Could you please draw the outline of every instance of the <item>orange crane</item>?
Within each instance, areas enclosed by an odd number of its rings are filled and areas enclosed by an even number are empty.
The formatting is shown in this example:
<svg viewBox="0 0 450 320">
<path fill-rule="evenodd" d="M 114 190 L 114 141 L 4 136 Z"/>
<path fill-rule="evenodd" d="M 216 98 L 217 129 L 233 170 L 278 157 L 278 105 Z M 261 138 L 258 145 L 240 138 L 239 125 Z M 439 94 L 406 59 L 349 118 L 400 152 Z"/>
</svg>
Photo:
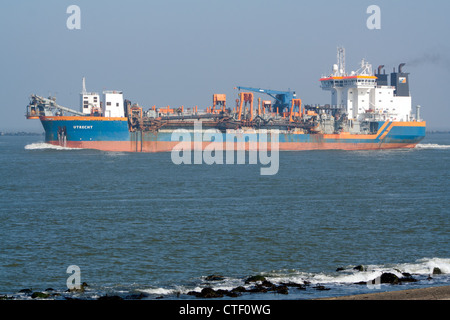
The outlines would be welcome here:
<svg viewBox="0 0 450 320">
<path fill-rule="evenodd" d="M 226 95 L 224 94 L 214 94 L 213 97 L 213 104 L 211 112 L 214 113 L 216 106 L 220 106 L 221 107 L 221 111 L 225 112 L 226 104 Z"/>
<path fill-rule="evenodd" d="M 249 92 L 241 92 L 239 93 L 240 99 L 240 101 L 238 113 L 238 120 L 241 120 L 242 110 L 243 104 L 247 105 L 248 102 L 250 104 L 251 116 L 252 118 L 253 116 L 253 93 Z"/>
</svg>

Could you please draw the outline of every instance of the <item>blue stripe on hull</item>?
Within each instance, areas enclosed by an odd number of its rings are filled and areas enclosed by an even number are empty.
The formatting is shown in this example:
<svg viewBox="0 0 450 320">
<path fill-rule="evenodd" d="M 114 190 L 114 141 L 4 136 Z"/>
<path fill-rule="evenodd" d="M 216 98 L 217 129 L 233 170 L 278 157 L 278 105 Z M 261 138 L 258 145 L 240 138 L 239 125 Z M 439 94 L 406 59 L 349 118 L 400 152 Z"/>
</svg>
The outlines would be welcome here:
<svg viewBox="0 0 450 320">
<path fill-rule="evenodd" d="M 426 127 L 408 126 L 394 126 L 389 132 L 384 139 L 382 143 L 398 143 L 413 142 L 417 143 L 421 141 L 425 136 Z"/>
<path fill-rule="evenodd" d="M 58 128 L 66 128 L 67 136 L 67 141 L 128 141 L 130 138 L 127 121 L 113 120 L 109 121 L 81 120 L 41 120 L 45 131 L 46 141 L 58 141 Z"/>
</svg>

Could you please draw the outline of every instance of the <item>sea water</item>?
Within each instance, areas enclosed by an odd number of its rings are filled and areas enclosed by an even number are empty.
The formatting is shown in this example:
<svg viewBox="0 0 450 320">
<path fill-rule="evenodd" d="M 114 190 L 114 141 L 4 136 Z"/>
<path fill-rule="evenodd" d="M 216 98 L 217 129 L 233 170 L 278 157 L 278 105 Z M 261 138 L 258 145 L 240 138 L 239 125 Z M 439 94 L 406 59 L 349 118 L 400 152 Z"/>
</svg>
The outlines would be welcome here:
<svg viewBox="0 0 450 320">
<path fill-rule="evenodd" d="M 305 291 L 290 287 L 288 295 L 269 292 L 263 294 L 245 293 L 235 299 L 304 299 L 444 285 L 450 281 L 449 201 L 450 133 L 432 133 L 415 148 L 406 150 L 280 152 L 278 174 L 261 177 L 259 165 L 177 165 L 172 162 L 170 153 L 126 153 L 64 148 L 45 144 L 42 136 L 0 136 L 0 293 L 18 299 L 30 299 L 22 290 L 43 291 L 52 287 L 53 299 L 72 297 L 94 299 L 105 294 L 148 299 L 197 299 L 186 293 L 207 287 L 229 290 L 238 286 L 251 286 L 244 281 L 250 276 L 262 275 L 275 284 L 290 282 L 307 285 Z M 385 271 L 396 274 L 409 273 L 419 281 L 397 285 L 370 286 Z M 67 293 L 68 266 L 78 266 L 79 280 L 88 284 L 84 292 Z M 220 275 L 219 280 L 208 280 L 208 275 Z M 358 265 L 364 266 L 362 272 L 353 268 Z M 329 290 L 317 290 L 319 284 Z M 442 274 L 432 274 L 437 267 Z"/>
</svg>

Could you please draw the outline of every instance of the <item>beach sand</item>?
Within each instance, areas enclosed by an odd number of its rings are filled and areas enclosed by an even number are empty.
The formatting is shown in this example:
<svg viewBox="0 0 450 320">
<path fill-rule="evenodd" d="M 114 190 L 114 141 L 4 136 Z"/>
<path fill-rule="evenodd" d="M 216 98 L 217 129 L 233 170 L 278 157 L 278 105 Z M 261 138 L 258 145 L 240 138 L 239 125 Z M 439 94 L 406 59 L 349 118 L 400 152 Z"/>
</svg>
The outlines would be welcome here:
<svg viewBox="0 0 450 320">
<path fill-rule="evenodd" d="M 385 292 L 381 292 L 348 296 L 335 297 L 316 299 L 317 300 L 450 300 L 450 286 L 440 286 L 438 287 L 432 287 L 420 289 L 412 289 L 395 291 Z"/>
</svg>

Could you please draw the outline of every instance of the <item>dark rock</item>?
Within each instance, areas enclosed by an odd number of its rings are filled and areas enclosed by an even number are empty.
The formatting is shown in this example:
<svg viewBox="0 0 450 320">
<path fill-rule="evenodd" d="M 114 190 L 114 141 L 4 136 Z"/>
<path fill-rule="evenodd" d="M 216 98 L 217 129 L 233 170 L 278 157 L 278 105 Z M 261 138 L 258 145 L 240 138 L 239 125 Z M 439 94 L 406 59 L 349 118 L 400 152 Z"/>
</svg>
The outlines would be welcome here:
<svg viewBox="0 0 450 320">
<path fill-rule="evenodd" d="M 206 281 L 220 281 L 225 279 L 225 277 L 220 275 L 210 275 L 205 278 Z"/>
<path fill-rule="evenodd" d="M 232 289 L 231 292 L 234 292 L 239 293 L 246 292 L 247 290 L 246 288 L 242 286 L 238 286 L 238 287 Z"/>
<path fill-rule="evenodd" d="M 51 295 L 41 292 L 33 292 L 34 293 L 30 296 L 34 299 L 37 298 L 47 298 Z"/>
<path fill-rule="evenodd" d="M 215 290 L 211 288 L 206 288 L 201 291 L 201 292 L 190 291 L 186 294 L 193 296 L 195 296 L 198 298 L 220 298 L 224 296 L 233 297 L 231 298 L 237 297 L 241 295 L 241 292 L 245 292 L 247 290 L 243 287 L 239 287 L 235 288 L 230 290 L 231 291 L 221 289 Z"/>
<path fill-rule="evenodd" d="M 104 295 L 106 296 L 102 296 L 97 299 L 97 300 L 106 301 L 119 301 L 123 300 L 123 298 L 119 296 L 115 295 L 110 296 L 108 295 Z"/>
<path fill-rule="evenodd" d="M 288 294 L 289 292 L 288 287 L 284 285 L 279 285 L 281 286 L 276 287 L 276 292 L 280 294 Z"/>
<path fill-rule="evenodd" d="M 20 293 L 31 294 L 32 292 L 32 290 L 30 289 L 22 289 L 18 292 Z"/>
<path fill-rule="evenodd" d="M 306 290 L 306 286 L 305 285 L 293 282 L 290 282 L 286 283 L 281 283 L 281 285 L 289 287 L 294 287 L 301 290 Z"/>
<path fill-rule="evenodd" d="M 267 287 L 265 287 L 261 285 L 260 286 L 259 284 L 254 287 L 246 291 L 249 291 L 247 292 L 258 293 L 266 293 L 268 291 Z"/>
<path fill-rule="evenodd" d="M 365 269 L 363 265 L 360 265 L 356 266 L 352 269 L 354 270 L 361 271 L 365 271 Z"/>
<path fill-rule="evenodd" d="M 403 275 L 401 276 L 406 277 L 411 277 L 413 276 L 409 273 L 405 273 L 407 272 L 401 274 Z"/>
<path fill-rule="evenodd" d="M 412 275 L 408 273 L 402 273 L 402 277 L 398 280 L 401 282 L 417 282 L 418 280 L 412 277 Z"/>
<path fill-rule="evenodd" d="M 246 279 L 245 282 L 247 284 L 253 282 L 262 281 L 266 281 L 266 278 L 265 277 L 260 275 L 255 275 L 257 276 L 252 276 Z"/>
<path fill-rule="evenodd" d="M 345 270 L 346 269 L 342 267 L 338 267 L 336 270 L 336 272 L 337 272 Z"/>
<path fill-rule="evenodd" d="M 391 273 L 383 273 L 380 277 L 379 279 L 379 283 L 390 284 L 398 284 L 402 282 L 417 282 L 418 280 L 412 277 L 412 275 L 408 273 L 402 273 L 403 277 L 399 278 L 395 274 Z M 365 281 L 361 281 L 353 284 L 361 285 L 374 284 L 375 284 L 377 279 L 375 279 L 367 282 Z"/>
<path fill-rule="evenodd" d="M 277 285 L 267 280 L 263 280 L 259 285 L 259 283 L 257 284 L 252 288 L 246 291 L 249 291 L 247 292 L 259 293 L 263 293 L 271 291 L 282 294 L 288 294 L 288 288 L 285 284 Z"/>
<path fill-rule="evenodd" d="M 436 267 L 434 267 L 432 273 L 433 274 L 442 274 L 442 272 L 440 268 Z"/>
<path fill-rule="evenodd" d="M 197 297 L 204 298 L 218 298 L 223 297 L 223 293 L 215 290 L 211 288 L 204 288 L 200 293 L 196 295 Z"/>
<path fill-rule="evenodd" d="M 191 291 L 186 294 L 191 295 L 193 295 L 199 298 L 216 298 L 223 297 L 224 293 L 225 294 L 229 292 L 226 290 L 219 290 L 215 291 L 214 289 L 210 288 L 203 288 L 199 294 L 199 292 Z"/>
<path fill-rule="evenodd" d="M 263 282 L 262 280 L 261 286 L 268 288 L 268 290 L 276 290 L 277 286 L 269 281 L 265 280 Z"/>
<path fill-rule="evenodd" d="M 399 283 L 399 279 L 395 274 L 391 273 L 383 273 L 380 278 L 380 283 L 397 284 Z"/>
</svg>

